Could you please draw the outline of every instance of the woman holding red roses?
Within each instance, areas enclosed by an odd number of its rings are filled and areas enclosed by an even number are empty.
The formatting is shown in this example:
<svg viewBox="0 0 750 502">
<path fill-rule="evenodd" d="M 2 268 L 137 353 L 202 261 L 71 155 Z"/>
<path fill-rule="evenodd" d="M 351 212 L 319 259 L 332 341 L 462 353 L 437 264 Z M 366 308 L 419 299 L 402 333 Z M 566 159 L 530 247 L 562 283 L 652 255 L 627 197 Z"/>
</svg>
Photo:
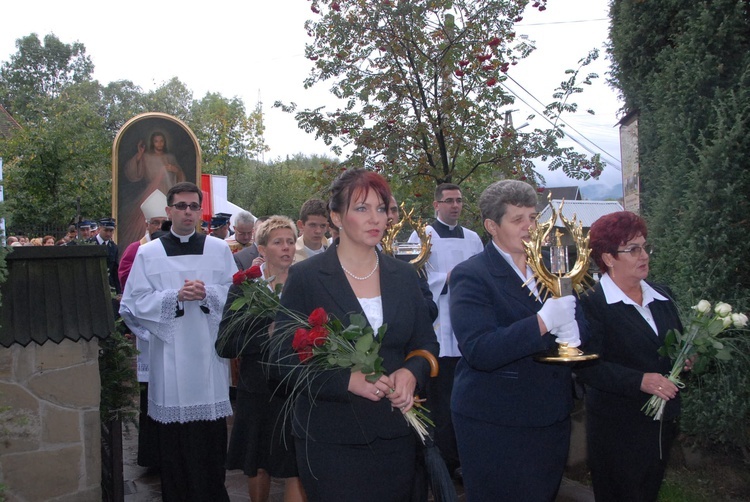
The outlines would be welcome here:
<svg viewBox="0 0 750 502">
<path fill-rule="evenodd" d="M 252 306 L 246 306 L 237 310 L 231 310 L 232 302 L 242 295 L 241 283 L 262 278 L 271 289 L 285 281 L 294 258 L 296 236 L 296 228 L 292 220 L 284 216 L 272 216 L 256 229 L 255 235 L 258 248 L 265 260 L 263 264 L 235 274 L 234 283 L 229 292 L 216 345 L 219 356 L 229 358 L 240 357 L 240 373 L 237 389 L 236 409 L 227 458 L 227 469 L 241 469 L 248 476 L 249 494 L 252 502 L 263 502 L 268 501 L 271 477 L 286 478 L 285 501 L 305 501 L 304 492 L 298 477 L 294 449 L 288 429 L 284 435 L 282 411 L 285 398 L 279 394 L 273 394 L 277 382 L 268 383 L 264 369 L 264 346 L 272 319 L 266 316 L 254 316 L 248 313 Z"/>
<path fill-rule="evenodd" d="M 277 354 L 278 368 L 298 389 L 292 420 L 300 475 L 309 501 L 351 500 L 396 502 L 409 500 L 414 473 L 416 436 L 401 415 L 411 409 L 415 392 L 426 384 L 430 369 L 427 361 L 420 357 L 404 360 L 412 350 L 423 349 L 437 355 L 438 346 L 429 315 L 422 296 L 416 271 L 408 264 L 378 253 L 377 248 L 387 225 L 387 204 L 391 196 L 387 182 L 378 174 L 362 169 L 351 169 L 342 173 L 333 183 L 330 190 L 329 209 L 332 222 L 339 230 L 339 240 L 326 251 L 293 266 L 284 288 L 274 336 L 285 336 Z M 362 314 L 376 333 L 381 326 L 387 325 L 387 330 L 378 339 L 385 374 L 374 382 L 367 381 L 365 374 L 345 368 L 321 371 L 313 377 L 301 378 L 299 353 L 293 349 L 295 321 L 288 313 L 295 312 L 306 317 L 320 307 L 347 327 L 353 314 Z M 299 335 L 295 345 L 316 343 L 309 333 Z"/>
</svg>

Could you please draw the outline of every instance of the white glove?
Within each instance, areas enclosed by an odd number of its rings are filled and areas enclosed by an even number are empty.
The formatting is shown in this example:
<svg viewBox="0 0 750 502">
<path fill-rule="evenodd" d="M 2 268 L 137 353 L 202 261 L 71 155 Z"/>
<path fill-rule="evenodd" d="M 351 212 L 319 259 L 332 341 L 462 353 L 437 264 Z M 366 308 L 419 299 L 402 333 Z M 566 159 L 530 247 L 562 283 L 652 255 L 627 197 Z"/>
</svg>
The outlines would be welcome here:
<svg viewBox="0 0 750 502">
<path fill-rule="evenodd" d="M 556 341 L 558 344 L 567 343 L 568 347 L 579 347 L 581 343 L 578 323 L 575 320 L 558 328 L 549 331 L 556 337 Z"/>
<path fill-rule="evenodd" d="M 537 313 L 545 325 L 548 331 L 552 330 L 574 321 L 575 319 L 576 298 L 572 294 L 557 298 L 549 298 Z"/>
</svg>

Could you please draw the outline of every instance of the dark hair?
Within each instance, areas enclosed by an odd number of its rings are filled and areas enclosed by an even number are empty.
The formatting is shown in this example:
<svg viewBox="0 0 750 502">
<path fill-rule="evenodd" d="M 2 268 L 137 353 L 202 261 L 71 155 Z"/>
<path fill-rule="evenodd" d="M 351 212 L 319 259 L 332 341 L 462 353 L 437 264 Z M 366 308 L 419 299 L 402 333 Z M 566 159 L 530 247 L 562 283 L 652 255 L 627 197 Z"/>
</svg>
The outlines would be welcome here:
<svg viewBox="0 0 750 502">
<path fill-rule="evenodd" d="M 299 215 L 299 219 L 304 224 L 310 216 L 320 216 L 327 219 L 328 217 L 328 212 L 325 201 L 318 199 L 309 199 L 302 204 Z"/>
<path fill-rule="evenodd" d="M 168 153 L 167 139 L 164 133 L 160 132 L 161 131 L 156 131 L 151 134 L 149 141 L 149 151 L 153 152 L 155 148 L 154 147 L 154 141 L 155 137 L 162 137 L 164 140 L 164 146 L 163 153 Z"/>
<path fill-rule="evenodd" d="M 461 191 L 461 189 L 458 185 L 451 183 L 442 183 L 436 187 L 434 195 L 434 200 L 437 201 L 441 200 L 443 192 L 447 190 L 457 190 Z"/>
<path fill-rule="evenodd" d="M 180 182 L 171 187 L 168 192 L 167 197 L 167 203 L 170 207 L 172 205 L 175 194 L 182 193 L 197 193 L 199 197 L 199 203 L 202 203 L 203 196 L 202 192 L 198 186 L 191 182 Z"/>
<path fill-rule="evenodd" d="M 362 195 L 365 199 L 371 189 L 375 191 L 387 208 L 390 201 L 391 193 L 390 188 L 386 180 L 380 175 L 374 172 L 361 168 L 347 169 L 334 180 L 329 191 L 330 195 L 328 207 L 331 212 L 344 213 L 349 207 L 354 196 Z"/>
<path fill-rule="evenodd" d="M 609 270 L 602 258 L 603 253 L 609 253 L 615 255 L 619 246 L 624 244 L 640 234 L 646 239 L 648 233 L 645 220 L 634 213 L 627 211 L 621 211 L 602 216 L 593 223 L 589 232 L 589 243 L 591 250 L 591 257 L 603 273 Z"/>
</svg>

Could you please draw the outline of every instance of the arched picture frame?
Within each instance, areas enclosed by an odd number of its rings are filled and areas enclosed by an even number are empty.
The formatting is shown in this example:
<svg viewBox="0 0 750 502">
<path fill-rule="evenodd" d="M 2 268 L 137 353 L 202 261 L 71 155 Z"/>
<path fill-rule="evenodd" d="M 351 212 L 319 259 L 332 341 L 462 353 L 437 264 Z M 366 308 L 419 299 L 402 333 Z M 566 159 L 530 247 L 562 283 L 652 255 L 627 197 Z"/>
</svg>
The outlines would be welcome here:
<svg viewBox="0 0 750 502">
<path fill-rule="evenodd" d="M 201 153 L 197 138 L 190 128 L 178 118 L 162 113 L 151 112 L 139 115 L 126 122 L 115 137 L 112 154 L 112 175 L 113 183 L 112 214 L 117 220 L 115 239 L 122 251 L 131 243 L 142 238 L 146 231 L 145 218 L 140 207 L 143 202 L 156 188 L 166 194 L 171 186 L 180 181 L 188 181 L 200 185 L 201 165 Z"/>
</svg>

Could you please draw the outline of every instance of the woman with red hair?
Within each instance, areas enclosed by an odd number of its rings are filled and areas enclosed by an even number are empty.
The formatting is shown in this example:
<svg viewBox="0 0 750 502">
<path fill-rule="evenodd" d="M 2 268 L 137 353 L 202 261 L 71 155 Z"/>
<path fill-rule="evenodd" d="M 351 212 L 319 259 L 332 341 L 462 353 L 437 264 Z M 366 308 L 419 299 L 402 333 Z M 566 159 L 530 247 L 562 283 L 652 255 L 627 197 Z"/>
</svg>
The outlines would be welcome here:
<svg viewBox="0 0 750 502">
<path fill-rule="evenodd" d="M 677 433 L 677 420 L 680 410 L 678 388 L 664 376 L 671 371 L 671 360 L 657 353 L 670 329 L 683 329 L 669 288 L 647 282 L 652 247 L 647 241 L 648 233 L 644 219 L 631 212 L 623 211 L 603 216 L 593 224 L 589 233 L 591 254 L 602 273 L 600 282 L 581 299 L 591 330 L 590 350 L 599 354 L 599 360 L 575 370 L 579 378 L 586 384 L 588 458 L 596 501 L 656 501 L 672 443 Z M 653 394 L 668 401 L 661 423 L 646 415 L 640 410 Z"/>
<path fill-rule="evenodd" d="M 412 350 L 424 349 L 437 356 L 438 345 L 420 288 L 417 273 L 411 265 L 380 253 L 377 248 L 387 226 L 387 207 L 392 192 L 381 175 L 362 169 L 351 169 L 342 173 L 331 185 L 329 203 L 331 221 L 339 230 L 339 239 L 323 253 L 311 257 L 291 267 L 281 298 L 283 307 L 306 316 L 319 307 L 348 326 L 352 314 L 363 314 L 374 331 L 387 324 L 387 331 L 379 341 L 385 374 L 373 383 L 366 380 L 366 374 L 346 368 L 330 370 L 313 379 L 296 382 L 298 391 L 292 422 L 300 477 L 309 501 L 409 501 L 414 476 L 416 437 L 401 415 L 412 409 L 416 388 L 424 389 L 431 368 L 422 356 L 404 360 Z M 280 369 L 293 381 L 296 377 L 287 361 L 293 356 L 290 338 L 284 344 L 278 357 Z M 276 333 L 283 333 L 292 320 L 281 311 L 276 320 Z"/>
</svg>

